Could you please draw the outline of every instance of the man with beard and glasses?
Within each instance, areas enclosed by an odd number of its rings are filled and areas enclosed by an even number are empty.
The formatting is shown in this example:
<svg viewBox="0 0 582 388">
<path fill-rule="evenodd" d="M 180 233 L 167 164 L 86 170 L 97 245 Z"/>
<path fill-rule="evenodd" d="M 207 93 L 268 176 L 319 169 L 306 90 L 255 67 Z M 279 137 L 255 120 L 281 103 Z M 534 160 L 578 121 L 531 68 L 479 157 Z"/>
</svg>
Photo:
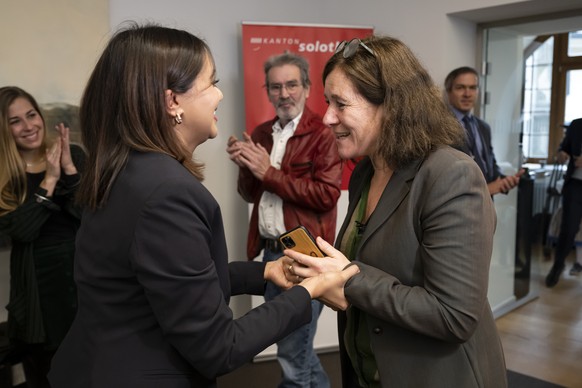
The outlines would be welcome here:
<svg viewBox="0 0 582 388">
<path fill-rule="evenodd" d="M 242 140 L 230 136 L 227 151 L 232 161 L 239 166 L 238 192 L 248 202 L 254 204 L 250 221 L 247 249 L 248 260 L 253 260 L 263 249 L 263 261 L 271 261 L 283 256 L 283 249 L 278 240 L 280 234 L 299 225 L 303 225 L 315 236 L 320 236 L 329 241 L 334 241 L 336 226 L 336 205 L 340 195 L 342 168 L 333 133 L 323 123 L 321 117 L 309 109 L 305 104 L 310 92 L 309 65 L 305 58 L 292 53 L 286 53 L 269 58 L 264 65 L 266 93 L 276 112 L 276 117 L 257 126 L 249 136 L 245 131 Z M 320 302 L 312 300 L 312 321 L 277 343 L 277 356 L 282 369 L 282 381 L 278 387 L 329 387 L 329 380 L 313 348 L 313 341 L 317 326 L 317 321 L 323 307 Z M 271 300 L 282 291 L 268 281 L 264 299 Z"/>
</svg>

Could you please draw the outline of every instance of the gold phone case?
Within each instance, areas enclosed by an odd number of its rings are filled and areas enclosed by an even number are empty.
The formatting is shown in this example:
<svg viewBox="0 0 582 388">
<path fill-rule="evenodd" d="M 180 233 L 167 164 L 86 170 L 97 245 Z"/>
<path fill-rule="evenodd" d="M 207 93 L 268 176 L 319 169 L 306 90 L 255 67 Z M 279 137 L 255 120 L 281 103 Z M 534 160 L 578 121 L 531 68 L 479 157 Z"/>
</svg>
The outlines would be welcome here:
<svg viewBox="0 0 582 388">
<path fill-rule="evenodd" d="M 285 249 L 290 249 L 315 257 L 325 257 L 325 256 L 318 247 L 313 237 L 307 229 L 303 226 L 299 226 L 282 234 L 279 238 L 279 240 Z"/>
</svg>

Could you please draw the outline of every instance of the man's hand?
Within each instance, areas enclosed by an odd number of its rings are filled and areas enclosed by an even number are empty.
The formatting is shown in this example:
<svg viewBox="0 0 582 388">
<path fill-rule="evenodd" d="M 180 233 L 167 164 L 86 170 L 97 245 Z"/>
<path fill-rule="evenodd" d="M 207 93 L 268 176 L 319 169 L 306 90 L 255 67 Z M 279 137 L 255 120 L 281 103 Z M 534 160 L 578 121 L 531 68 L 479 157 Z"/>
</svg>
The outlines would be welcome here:
<svg viewBox="0 0 582 388">
<path fill-rule="evenodd" d="M 525 173 L 525 169 L 521 169 L 514 175 L 506 176 L 502 178 L 499 178 L 494 181 L 489 183 L 488 188 L 491 196 L 500 193 L 508 194 L 507 193 L 519 184 L 520 177 Z"/>
<path fill-rule="evenodd" d="M 268 169 L 271 167 L 270 156 L 266 149 L 260 144 L 253 142 L 251 138 L 247 133 L 243 133 L 244 142 L 240 141 L 238 143 L 238 147 L 240 151 L 238 154 L 238 158 L 244 167 L 248 168 L 256 178 L 262 181 Z"/>
<path fill-rule="evenodd" d="M 226 150 L 229 155 L 229 157 L 237 166 L 241 167 L 245 167 L 240 158 L 241 147 L 240 146 L 241 142 L 234 136 L 230 136 L 227 142 L 227 148 Z"/>
<path fill-rule="evenodd" d="M 560 164 L 562 164 L 568 161 L 569 157 L 569 154 L 564 151 L 559 151 L 557 155 L 556 156 L 556 161 Z"/>
</svg>

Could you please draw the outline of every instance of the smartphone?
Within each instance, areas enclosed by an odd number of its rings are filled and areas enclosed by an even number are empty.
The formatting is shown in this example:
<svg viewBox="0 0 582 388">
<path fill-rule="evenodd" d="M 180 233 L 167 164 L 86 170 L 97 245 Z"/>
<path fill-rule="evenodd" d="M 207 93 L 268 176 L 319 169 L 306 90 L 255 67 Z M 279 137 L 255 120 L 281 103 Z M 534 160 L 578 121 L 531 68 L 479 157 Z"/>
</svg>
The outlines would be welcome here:
<svg viewBox="0 0 582 388">
<path fill-rule="evenodd" d="M 301 253 L 309 255 L 313 257 L 325 257 L 325 256 L 318 247 L 311 233 L 303 226 L 298 226 L 282 234 L 279 238 L 279 240 L 286 249 L 292 249 Z"/>
</svg>

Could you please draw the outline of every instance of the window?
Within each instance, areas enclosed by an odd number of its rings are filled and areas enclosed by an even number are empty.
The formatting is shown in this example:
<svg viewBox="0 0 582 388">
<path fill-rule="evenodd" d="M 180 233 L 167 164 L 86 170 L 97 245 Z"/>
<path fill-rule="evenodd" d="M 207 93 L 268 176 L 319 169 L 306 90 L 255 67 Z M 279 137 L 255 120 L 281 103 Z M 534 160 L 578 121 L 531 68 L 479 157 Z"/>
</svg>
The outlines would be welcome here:
<svg viewBox="0 0 582 388">
<path fill-rule="evenodd" d="M 582 118 L 582 31 L 574 31 L 567 33 L 538 37 L 528 47 L 525 51 L 523 105 L 522 111 L 523 123 L 523 152 L 528 162 L 553 161 L 564 134 L 564 125 L 577 118 Z"/>
<path fill-rule="evenodd" d="M 565 71 L 565 103 L 564 122 L 568 123 L 575 119 L 582 117 L 582 69 L 577 68 L 573 68 Z M 576 62 L 578 66 L 582 66 L 582 52 L 582 31 L 576 31 L 568 33 L 568 40 L 567 57 L 572 61 Z"/>
<path fill-rule="evenodd" d="M 582 70 L 578 69 L 576 70 L 568 70 L 566 74 L 565 106 L 564 123 L 570 123 L 573 119 L 582 118 Z"/>
<path fill-rule="evenodd" d="M 547 159 L 547 153 L 548 149 L 552 84 L 552 74 L 554 43 L 553 36 L 546 39 L 541 37 L 534 40 L 527 51 L 532 51 L 531 55 L 527 56 L 525 60 L 523 106 L 522 110 L 523 118 L 523 153 L 529 160 L 536 159 Z"/>
<path fill-rule="evenodd" d="M 576 31 L 568 33 L 568 57 L 575 57 L 582 56 L 582 31 Z"/>
</svg>

